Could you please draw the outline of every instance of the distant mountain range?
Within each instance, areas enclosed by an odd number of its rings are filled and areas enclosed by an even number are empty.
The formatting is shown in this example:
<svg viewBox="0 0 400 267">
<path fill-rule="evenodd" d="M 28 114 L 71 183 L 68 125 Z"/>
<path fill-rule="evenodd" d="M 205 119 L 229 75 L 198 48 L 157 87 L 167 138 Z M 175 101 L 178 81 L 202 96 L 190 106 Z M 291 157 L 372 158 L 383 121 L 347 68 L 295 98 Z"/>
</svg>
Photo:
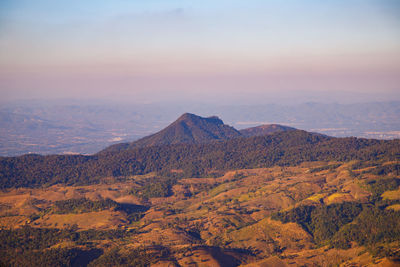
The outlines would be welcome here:
<svg viewBox="0 0 400 267">
<path fill-rule="evenodd" d="M 182 115 L 174 122 L 162 130 L 156 133 L 130 143 L 124 143 L 113 145 L 102 151 L 105 152 L 109 152 L 130 149 L 138 147 L 143 147 L 167 145 L 186 143 L 184 144 L 197 144 L 206 143 L 214 141 L 223 141 L 243 137 L 261 136 L 278 132 L 297 130 L 294 128 L 275 124 L 265 125 L 243 129 L 239 131 L 232 127 L 226 124 L 219 118 L 215 116 L 205 118 L 191 113 L 186 113 Z"/>
</svg>

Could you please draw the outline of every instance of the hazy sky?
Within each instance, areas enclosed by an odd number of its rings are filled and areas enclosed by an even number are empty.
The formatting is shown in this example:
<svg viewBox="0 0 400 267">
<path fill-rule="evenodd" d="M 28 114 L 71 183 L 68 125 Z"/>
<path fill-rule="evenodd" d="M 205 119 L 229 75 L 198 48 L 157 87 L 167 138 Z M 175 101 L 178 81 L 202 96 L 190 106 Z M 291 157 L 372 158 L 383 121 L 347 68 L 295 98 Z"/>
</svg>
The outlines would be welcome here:
<svg viewBox="0 0 400 267">
<path fill-rule="evenodd" d="M 170 101 L 203 101 L 219 103 L 260 103 L 280 100 L 353 102 L 377 100 L 400 100 L 400 1 L 394 0 L 218 0 L 111 0 L 0 0 L 0 84 L 1 100 L 6 101 L 22 98 L 99 98 L 137 102 Z"/>
</svg>

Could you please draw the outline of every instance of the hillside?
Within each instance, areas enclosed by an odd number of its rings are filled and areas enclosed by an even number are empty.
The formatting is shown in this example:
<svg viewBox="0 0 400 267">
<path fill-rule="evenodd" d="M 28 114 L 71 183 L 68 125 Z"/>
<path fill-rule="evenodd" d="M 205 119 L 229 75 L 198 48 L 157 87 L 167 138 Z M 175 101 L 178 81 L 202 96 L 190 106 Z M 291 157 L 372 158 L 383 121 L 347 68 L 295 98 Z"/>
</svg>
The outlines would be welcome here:
<svg viewBox="0 0 400 267">
<path fill-rule="evenodd" d="M 262 125 L 254 127 L 243 129 L 239 131 L 243 137 L 261 136 L 278 132 L 290 131 L 297 130 L 294 128 L 277 124 L 265 124 L 267 125 Z"/>
<path fill-rule="evenodd" d="M 278 167 L 234 170 L 226 172 L 215 178 L 199 178 L 183 177 L 177 180 L 151 174 L 131 177 L 127 181 L 84 186 L 55 185 L 47 188 L 8 190 L 0 193 L 0 227 L 5 227 L 0 230 L 0 265 L 10 266 L 217 266 L 340 266 L 396 266 L 400 260 L 399 161 L 377 161 L 319 162 L 305 162 L 295 167 Z"/>
<path fill-rule="evenodd" d="M 116 151 L 123 149 L 130 149 L 138 147 L 143 147 L 167 145 L 186 143 L 194 144 L 205 143 L 213 141 L 218 141 L 231 139 L 241 137 L 241 133 L 234 128 L 224 124 L 222 120 L 215 116 L 207 118 L 205 118 L 189 113 L 185 113 L 174 122 L 164 129 L 156 133 L 131 143 L 117 144 L 110 147 L 104 150 L 105 152 Z"/>
</svg>

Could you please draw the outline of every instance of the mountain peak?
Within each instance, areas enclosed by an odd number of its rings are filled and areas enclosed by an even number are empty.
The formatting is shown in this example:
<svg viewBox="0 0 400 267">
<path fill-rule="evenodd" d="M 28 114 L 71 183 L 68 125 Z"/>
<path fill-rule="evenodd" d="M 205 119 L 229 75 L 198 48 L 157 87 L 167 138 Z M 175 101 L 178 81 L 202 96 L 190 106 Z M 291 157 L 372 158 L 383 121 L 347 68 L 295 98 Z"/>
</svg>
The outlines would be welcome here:
<svg viewBox="0 0 400 267">
<path fill-rule="evenodd" d="M 184 113 L 175 121 L 178 122 L 183 122 L 181 121 L 188 122 L 192 122 L 207 121 L 211 123 L 219 124 L 222 125 L 224 124 L 222 120 L 217 116 L 206 117 L 202 117 L 191 113 Z"/>
<path fill-rule="evenodd" d="M 177 120 L 177 121 L 188 120 L 189 120 L 197 118 L 201 118 L 200 116 L 190 113 L 185 113 L 181 115 Z"/>
</svg>

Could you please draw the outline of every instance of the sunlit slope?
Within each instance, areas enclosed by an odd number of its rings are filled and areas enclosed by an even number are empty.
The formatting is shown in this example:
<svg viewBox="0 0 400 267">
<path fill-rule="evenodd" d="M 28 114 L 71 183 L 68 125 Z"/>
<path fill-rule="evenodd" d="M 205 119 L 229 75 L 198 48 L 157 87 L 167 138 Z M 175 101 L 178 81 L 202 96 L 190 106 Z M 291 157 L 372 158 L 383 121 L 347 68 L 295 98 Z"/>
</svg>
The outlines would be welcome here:
<svg viewBox="0 0 400 267">
<path fill-rule="evenodd" d="M 0 222 L 3 227 L 21 229 L 28 225 L 33 232 L 42 229 L 55 229 L 52 235 L 60 237 L 41 247 L 49 246 L 53 249 L 72 249 L 89 241 L 92 247 L 102 251 L 102 256 L 92 262 L 93 266 L 100 266 L 116 257 L 127 262 L 134 256 L 149 264 L 185 266 L 236 266 L 240 265 L 261 266 L 311 265 L 356 263 L 362 265 L 380 261 L 393 262 L 399 250 L 400 212 L 390 209 L 398 203 L 397 193 L 399 189 L 399 162 L 358 161 L 342 162 L 320 162 L 305 162 L 297 166 L 233 170 L 215 178 L 164 178 L 153 174 L 132 177 L 126 181 L 117 183 L 80 186 L 67 186 L 57 185 L 41 189 L 20 188 L 3 192 L 0 196 L 1 213 Z M 13 255 L 7 247 L 2 253 L 7 257 Z M 71 229 L 79 231 L 77 237 L 70 236 Z M 379 222 L 372 218 L 377 218 L 385 222 L 382 229 Z M 368 238 L 363 238 L 365 229 L 369 231 Z"/>
</svg>

